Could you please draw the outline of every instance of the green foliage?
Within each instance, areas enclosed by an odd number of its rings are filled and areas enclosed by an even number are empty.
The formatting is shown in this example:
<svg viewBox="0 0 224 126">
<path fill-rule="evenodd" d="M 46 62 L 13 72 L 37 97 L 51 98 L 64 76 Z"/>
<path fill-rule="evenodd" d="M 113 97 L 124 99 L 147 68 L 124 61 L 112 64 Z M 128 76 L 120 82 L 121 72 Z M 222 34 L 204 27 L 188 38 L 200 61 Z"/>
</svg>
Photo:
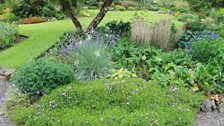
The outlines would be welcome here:
<svg viewBox="0 0 224 126">
<path fill-rule="evenodd" d="M 204 26 L 200 24 L 200 20 L 199 16 L 192 14 L 181 14 L 177 19 L 178 21 L 182 21 L 186 23 L 187 30 L 188 29 L 195 31 L 199 30 L 204 29 Z"/>
<path fill-rule="evenodd" d="M 58 12 L 58 13 L 55 14 L 55 18 L 59 20 L 62 20 L 66 18 L 66 15 L 63 13 Z"/>
<path fill-rule="evenodd" d="M 18 34 L 18 27 L 15 25 L 5 23 L 1 23 L 0 21 L 0 49 L 3 49 L 11 46 L 16 42 L 16 38 Z"/>
<path fill-rule="evenodd" d="M 81 10 L 78 15 L 78 16 L 85 17 L 91 17 L 91 14 L 86 10 Z"/>
<path fill-rule="evenodd" d="M 73 50 L 69 52 L 69 61 L 74 64 L 77 78 L 83 80 L 98 79 L 104 77 L 108 74 L 111 67 L 111 62 L 110 55 L 108 51 L 108 48 L 104 42 L 100 42 L 100 40 L 92 41 L 88 42 L 88 41 L 89 40 L 78 43 L 77 44 Z"/>
<path fill-rule="evenodd" d="M 214 8 L 224 7 L 224 0 L 211 0 L 213 1 L 209 0 L 198 0 L 196 3 L 195 0 L 186 0 L 192 8 L 194 11 L 205 11 L 209 9 Z"/>
<path fill-rule="evenodd" d="M 46 94 L 50 92 L 52 90 L 58 87 L 69 83 L 74 80 L 74 71 L 73 67 L 64 64 L 58 63 L 45 59 L 39 59 L 35 61 L 33 61 L 23 66 L 17 70 L 13 77 L 13 81 L 21 92 L 30 96 L 43 95 L 43 93 Z"/>
<path fill-rule="evenodd" d="M 18 17 L 13 13 L 11 12 L 7 12 L 3 14 L 0 19 L 1 20 L 5 22 L 9 22 L 18 21 Z"/>
<path fill-rule="evenodd" d="M 14 111 L 15 110 L 20 107 L 27 107 L 31 105 L 31 101 L 30 101 L 29 97 L 21 93 L 20 93 L 18 89 L 12 88 L 13 89 L 8 90 L 6 94 L 6 100 L 5 98 L 4 103 L 2 107 L 4 112 L 8 113 L 9 115 L 9 113 Z"/>
<path fill-rule="evenodd" d="M 138 46 L 140 45 L 133 43 L 135 42 L 129 42 L 129 40 L 125 38 L 120 38 L 115 47 L 112 51 L 113 51 L 113 59 L 116 63 L 119 68 L 127 68 L 132 70 L 136 72 L 137 75 L 148 80 L 150 78 L 148 73 L 149 73 L 148 71 L 151 66 L 149 60 L 154 58 L 157 55 L 161 53 L 161 50 L 157 49 L 156 48 L 149 45 Z"/>
<path fill-rule="evenodd" d="M 222 8 L 218 10 L 215 16 L 219 22 L 222 22 L 224 19 L 224 8 Z"/>
<path fill-rule="evenodd" d="M 218 55 L 219 51 L 216 42 L 215 42 L 211 40 L 210 41 L 208 37 L 207 39 L 201 39 L 200 41 L 200 39 L 194 42 L 193 42 L 192 46 L 192 50 L 191 52 L 193 61 L 194 60 L 196 60 L 200 62 L 205 62 L 203 63 L 209 62 L 214 59 L 214 57 Z"/>
<path fill-rule="evenodd" d="M 130 22 L 126 22 L 120 21 L 119 22 L 114 20 L 115 21 L 111 21 L 107 23 L 103 26 L 98 27 L 97 30 L 100 30 L 98 31 L 109 33 L 107 32 L 117 35 L 117 34 L 119 35 L 123 35 L 128 34 L 131 28 L 130 27 Z"/>
<path fill-rule="evenodd" d="M 135 9 L 134 7 L 130 6 L 129 7 L 128 5 L 127 10 L 132 11 L 136 10 Z"/>
<path fill-rule="evenodd" d="M 175 87 L 167 87 L 163 88 L 153 83 L 147 83 L 143 80 L 139 79 L 120 79 L 118 80 L 101 80 L 69 85 L 54 91 L 49 95 L 43 97 L 40 102 L 28 108 L 19 108 L 10 115 L 10 117 L 16 124 L 29 126 L 32 125 L 53 125 L 57 126 L 66 125 L 95 125 L 99 126 L 110 125 L 160 125 L 193 126 L 195 115 L 203 99 L 201 95 L 196 95 L 188 90 L 183 88 Z"/>
<path fill-rule="evenodd" d="M 125 11 L 127 9 L 125 7 L 118 5 L 116 5 L 115 8 L 115 10 L 121 11 Z"/>
<path fill-rule="evenodd" d="M 43 16 L 50 17 L 55 17 L 56 16 L 56 12 L 53 7 L 49 6 L 45 6 L 47 7 L 43 7 L 41 11 Z"/>
<path fill-rule="evenodd" d="M 115 79 L 130 78 L 134 78 L 138 76 L 133 73 L 127 70 L 127 69 L 122 68 L 118 70 L 113 69 L 111 75 L 107 76 L 107 78 Z"/>
<path fill-rule="evenodd" d="M 205 45 L 204 44 L 204 48 L 200 47 L 195 52 L 195 56 L 199 56 L 199 58 L 204 57 L 202 58 L 206 63 L 193 59 L 196 61 L 192 61 L 192 52 L 188 53 L 182 50 L 175 50 L 171 52 L 165 53 L 160 50 L 153 48 L 150 46 L 139 46 L 134 44 L 130 42 L 126 39 L 120 39 L 117 44 L 113 51 L 113 58 L 120 68 L 126 68 L 130 69 L 136 73 L 140 77 L 144 78 L 144 79 L 153 81 L 159 85 L 166 87 L 171 85 L 176 87 L 176 85 L 190 88 L 195 91 L 209 91 L 218 93 L 222 93 L 224 91 L 223 82 L 221 78 L 223 77 L 223 67 L 222 69 L 224 59 L 223 41 L 222 39 L 219 39 L 215 42 L 211 42 L 211 48 Z M 203 46 L 204 42 L 197 45 Z M 208 60 L 204 60 L 206 58 Z"/>
</svg>

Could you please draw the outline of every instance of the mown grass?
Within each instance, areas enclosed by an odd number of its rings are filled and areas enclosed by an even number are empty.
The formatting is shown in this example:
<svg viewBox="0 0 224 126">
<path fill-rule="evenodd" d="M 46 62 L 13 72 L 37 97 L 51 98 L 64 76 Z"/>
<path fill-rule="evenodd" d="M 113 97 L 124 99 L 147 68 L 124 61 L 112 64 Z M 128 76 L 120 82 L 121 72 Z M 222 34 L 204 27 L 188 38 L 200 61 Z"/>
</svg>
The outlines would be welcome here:
<svg viewBox="0 0 224 126">
<path fill-rule="evenodd" d="M 12 47 L 4 51 L 0 52 L 0 67 L 2 67 L 17 68 L 35 58 L 45 51 L 55 43 L 60 35 L 64 32 L 68 32 L 74 30 L 75 30 L 75 28 L 70 19 L 65 19 L 67 20 L 56 21 L 37 24 L 21 25 L 19 27 L 19 33 L 26 36 L 30 37 L 23 42 L 19 43 Z M 155 22 L 165 18 L 172 18 L 172 16 L 163 14 L 159 14 L 155 12 L 149 11 L 137 11 L 139 12 L 131 11 L 123 11 L 125 12 L 117 11 L 112 11 L 114 12 L 109 12 L 101 23 L 101 25 L 106 23 L 107 22 L 114 20 L 130 21 L 131 19 L 137 15 L 140 16 L 144 17 L 146 19 L 151 22 Z M 83 25 L 86 26 L 89 24 L 93 17 L 98 12 L 95 10 L 91 10 L 90 12 L 93 16 L 89 18 L 79 18 Z M 175 23 L 178 27 L 182 26 L 182 22 L 174 21 Z"/>
</svg>

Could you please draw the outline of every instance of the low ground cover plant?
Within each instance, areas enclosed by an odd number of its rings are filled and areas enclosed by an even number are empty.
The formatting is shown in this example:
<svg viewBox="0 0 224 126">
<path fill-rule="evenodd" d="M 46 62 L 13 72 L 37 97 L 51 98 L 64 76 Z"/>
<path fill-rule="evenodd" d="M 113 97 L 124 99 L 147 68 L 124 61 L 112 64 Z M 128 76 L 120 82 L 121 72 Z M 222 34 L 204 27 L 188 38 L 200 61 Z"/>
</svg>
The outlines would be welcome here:
<svg viewBox="0 0 224 126">
<path fill-rule="evenodd" d="M 203 99 L 202 96 L 191 93 L 187 89 L 180 87 L 167 87 L 163 88 L 153 83 L 148 83 L 141 79 L 123 79 L 115 80 L 107 80 L 89 81 L 81 83 L 75 83 L 55 90 L 49 95 L 45 96 L 37 103 L 27 108 L 19 108 L 10 115 L 11 119 L 18 124 L 30 126 L 31 125 L 181 125 L 190 126 L 194 124 L 194 117 Z"/>
<path fill-rule="evenodd" d="M 15 44 L 17 36 L 18 36 L 18 27 L 16 25 L 4 23 L 0 22 L 0 49 L 2 49 L 12 46 L 14 44 Z"/>
<path fill-rule="evenodd" d="M 53 61 L 46 59 L 39 59 L 35 61 L 33 61 L 23 66 L 19 69 L 16 72 L 13 77 L 13 81 L 21 92 L 31 97 L 40 96 L 47 94 L 54 89 L 58 87 L 63 85 L 68 84 L 74 80 L 74 69 L 72 66 L 60 63 L 57 63 Z"/>
</svg>

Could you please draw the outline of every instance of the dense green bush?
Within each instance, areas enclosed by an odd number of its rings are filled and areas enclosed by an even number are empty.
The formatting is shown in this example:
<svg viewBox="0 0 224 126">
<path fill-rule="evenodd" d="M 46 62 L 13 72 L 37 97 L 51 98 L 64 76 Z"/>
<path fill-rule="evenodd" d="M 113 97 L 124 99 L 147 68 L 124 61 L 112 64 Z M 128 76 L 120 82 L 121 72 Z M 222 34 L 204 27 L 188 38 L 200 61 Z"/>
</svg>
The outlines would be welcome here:
<svg viewBox="0 0 224 126">
<path fill-rule="evenodd" d="M 200 20 L 199 16 L 192 14 L 181 14 L 177 19 L 177 20 L 185 22 L 186 24 L 187 29 L 189 29 L 195 31 L 200 30 L 204 28 L 204 26 L 201 26 L 200 21 Z"/>
<path fill-rule="evenodd" d="M 3 14 L 2 13 L 0 20 L 1 20 L 5 22 L 9 22 L 18 21 L 18 17 L 13 13 L 11 12 L 7 12 Z"/>
<path fill-rule="evenodd" d="M 206 63 L 207 61 L 207 63 L 214 59 L 214 57 L 218 55 L 219 51 L 218 48 L 220 48 L 215 45 L 217 45 L 216 42 L 215 42 L 211 40 L 210 41 L 208 37 L 207 39 L 201 39 L 200 41 L 200 39 L 194 42 L 193 42 L 192 46 L 192 50 L 191 52 L 193 61 L 194 60 L 199 60 L 197 61 L 202 62 Z"/>
<path fill-rule="evenodd" d="M 0 22 L 0 49 L 2 49 L 12 46 L 16 41 L 16 40 L 18 33 L 18 27 L 15 25 L 3 23 Z"/>
<path fill-rule="evenodd" d="M 68 65 L 63 64 L 54 62 L 46 59 L 39 59 L 35 61 L 33 61 L 23 66 L 17 70 L 13 77 L 13 81 L 22 93 L 24 93 L 30 96 L 42 95 L 48 93 L 52 90 L 58 87 L 69 83 L 74 80 L 74 68 Z"/>
<path fill-rule="evenodd" d="M 47 7 L 43 7 L 41 11 L 43 16 L 50 17 L 55 17 L 56 13 L 55 9 L 54 8 L 50 6 L 45 6 Z"/>
<path fill-rule="evenodd" d="M 130 23 L 131 22 L 127 22 L 119 21 L 121 22 L 116 21 L 112 21 L 107 23 L 103 26 L 101 26 L 96 29 L 99 31 L 105 33 L 105 32 L 107 33 L 111 33 L 117 35 L 121 35 L 128 34 L 131 28 Z"/>
<path fill-rule="evenodd" d="M 167 87 L 163 88 L 152 83 L 147 83 L 143 80 L 139 79 L 122 79 L 118 80 L 101 80 L 69 85 L 54 91 L 49 95 L 41 98 L 40 102 L 28 108 L 19 108 L 10 115 L 10 118 L 17 124 L 29 126 L 34 125 L 53 125 L 57 126 L 80 125 L 95 125 L 99 126 L 110 125 L 155 125 L 190 126 L 194 125 L 195 116 L 203 99 L 201 95 L 196 95 L 192 92 L 186 89 L 177 87 Z"/>
<path fill-rule="evenodd" d="M 215 19 L 216 17 L 218 21 L 221 22 L 224 20 L 224 8 L 220 8 L 222 9 L 219 9 L 215 15 Z"/>
</svg>

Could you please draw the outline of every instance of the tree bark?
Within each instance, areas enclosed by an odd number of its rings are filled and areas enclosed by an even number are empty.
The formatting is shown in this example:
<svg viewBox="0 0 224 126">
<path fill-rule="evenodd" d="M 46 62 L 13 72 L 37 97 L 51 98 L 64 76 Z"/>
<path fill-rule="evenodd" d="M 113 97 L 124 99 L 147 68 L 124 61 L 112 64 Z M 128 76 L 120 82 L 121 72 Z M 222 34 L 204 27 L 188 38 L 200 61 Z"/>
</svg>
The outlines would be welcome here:
<svg viewBox="0 0 224 126">
<path fill-rule="evenodd" d="M 81 23 L 79 21 L 75 16 L 73 13 L 73 11 L 72 4 L 70 0 L 60 0 L 61 3 L 64 7 L 72 21 L 75 26 L 78 30 L 83 30 L 82 27 Z"/>
<path fill-rule="evenodd" d="M 112 4 L 113 0 L 105 0 L 98 14 L 97 15 L 93 20 L 88 27 L 86 32 L 89 33 L 95 29 L 105 16 L 108 10 L 108 7 Z"/>
</svg>

